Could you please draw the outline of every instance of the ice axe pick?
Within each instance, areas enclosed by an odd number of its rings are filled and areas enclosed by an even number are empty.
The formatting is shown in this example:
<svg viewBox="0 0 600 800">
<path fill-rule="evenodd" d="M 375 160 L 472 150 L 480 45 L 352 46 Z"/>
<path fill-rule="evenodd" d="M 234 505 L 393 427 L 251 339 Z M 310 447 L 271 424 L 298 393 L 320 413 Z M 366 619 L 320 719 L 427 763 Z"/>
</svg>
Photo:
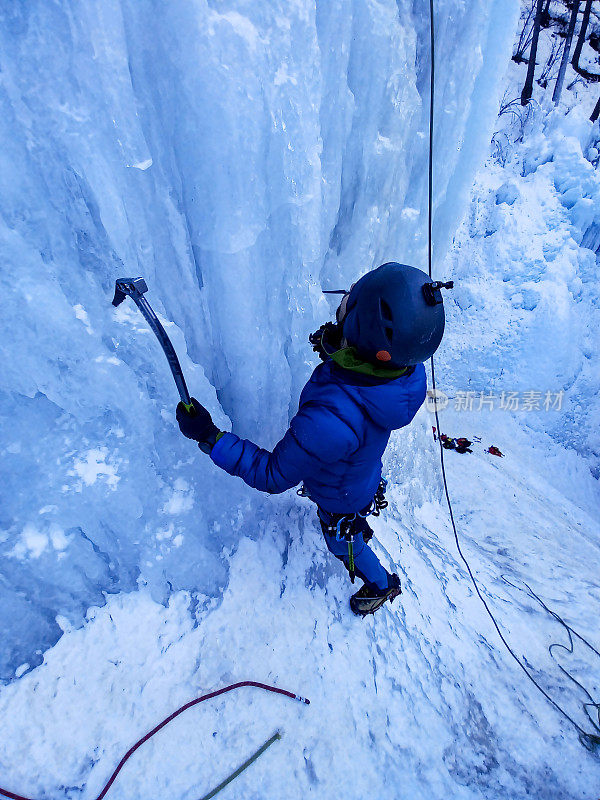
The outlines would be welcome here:
<svg viewBox="0 0 600 800">
<path fill-rule="evenodd" d="M 194 414 L 195 411 L 176 352 L 164 328 L 150 305 L 144 296 L 148 289 L 146 282 L 141 276 L 133 278 L 120 278 L 116 280 L 114 297 L 112 303 L 115 307 L 120 305 L 127 296 L 131 297 L 155 334 L 166 356 L 182 402 L 189 414 Z"/>
</svg>

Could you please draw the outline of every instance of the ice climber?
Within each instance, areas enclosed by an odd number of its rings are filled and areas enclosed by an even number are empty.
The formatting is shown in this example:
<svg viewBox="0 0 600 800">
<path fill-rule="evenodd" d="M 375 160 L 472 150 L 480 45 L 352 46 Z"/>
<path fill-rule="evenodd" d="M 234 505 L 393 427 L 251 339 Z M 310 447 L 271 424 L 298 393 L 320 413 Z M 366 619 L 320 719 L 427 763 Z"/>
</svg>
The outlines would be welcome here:
<svg viewBox="0 0 600 800">
<path fill-rule="evenodd" d="M 196 414 L 191 416 L 180 402 L 176 416 L 183 435 L 198 442 L 215 464 L 258 490 L 277 494 L 302 483 L 302 492 L 316 503 L 321 526 L 328 549 L 347 566 L 352 582 L 356 573 L 365 584 L 349 600 L 354 614 L 367 615 L 401 594 L 399 575 L 388 573 L 368 544 L 373 534 L 366 517 L 385 507 L 381 460 L 392 430 L 409 425 L 426 397 L 426 375 L 423 362 L 433 354 L 441 342 L 445 321 L 440 286 L 417 268 L 390 262 L 366 274 L 345 293 L 336 314 L 336 323 L 326 323 L 309 339 L 324 362 L 317 366 L 301 394 L 298 411 L 283 438 L 271 453 L 232 433 L 219 431 L 207 410 L 193 398 Z"/>
</svg>

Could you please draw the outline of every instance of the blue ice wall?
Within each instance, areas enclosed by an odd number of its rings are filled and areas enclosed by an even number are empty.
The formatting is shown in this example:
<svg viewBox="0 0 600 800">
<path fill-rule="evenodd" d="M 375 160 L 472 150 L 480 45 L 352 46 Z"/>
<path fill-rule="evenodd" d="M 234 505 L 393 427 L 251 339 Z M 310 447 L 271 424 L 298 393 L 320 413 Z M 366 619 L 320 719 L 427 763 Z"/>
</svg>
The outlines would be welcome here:
<svg viewBox="0 0 600 800">
<path fill-rule="evenodd" d="M 1 674 L 8 679 L 18 664 L 40 660 L 43 648 L 60 636 L 57 613 L 77 625 L 89 604 L 147 583 L 159 600 L 177 588 L 191 588 L 212 597 L 227 578 L 227 553 L 242 532 L 255 536 L 261 507 L 268 502 L 220 473 L 179 434 L 174 421 L 175 389 L 159 346 L 133 305 L 110 306 L 115 277 L 142 273 L 150 286 L 149 298 L 169 329 L 194 394 L 212 410 L 218 423 L 271 447 L 282 434 L 314 362 L 305 336 L 331 313 L 320 288 L 346 286 L 366 270 L 388 258 L 424 264 L 429 49 L 425 1 L 332 0 L 327 2 L 91 0 L 0 3 L 0 289 L 1 293 L 0 602 L 4 646 L 0 655 Z M 438 35 L 438 124 L 436 130 L 436 260 L 442 256 L 466 202 L 473 174 L 483 157 L 497 108 L 499 84 L 511 47 L 518 0 L 440 0 L 436 2 Z"/>
</svg>

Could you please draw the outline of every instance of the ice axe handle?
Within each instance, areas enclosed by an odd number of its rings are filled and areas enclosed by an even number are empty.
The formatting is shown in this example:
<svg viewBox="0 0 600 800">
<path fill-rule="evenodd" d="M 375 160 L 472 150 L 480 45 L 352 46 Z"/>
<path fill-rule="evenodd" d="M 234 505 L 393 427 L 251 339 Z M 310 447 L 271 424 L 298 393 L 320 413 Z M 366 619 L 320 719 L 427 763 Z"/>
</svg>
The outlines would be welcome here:
<svg viewBox="0 0 600 800">
<path fill-rule="evenodd" d="M 146 282 L 141 276 L 133 278 L 121 278 L 116 281 L 115 288 L 115 294 L 112 302 L 114 306 L 120 305 L 126 297 L 130 296 L 155 334 L 167 359 L 182 402 L 188 414 L 195 415 L 196 411 L 188 391 L 184 376 L 175 350 L 164 328 L 150 305 L 144 296 L 148 289 Z"/>
</svg>

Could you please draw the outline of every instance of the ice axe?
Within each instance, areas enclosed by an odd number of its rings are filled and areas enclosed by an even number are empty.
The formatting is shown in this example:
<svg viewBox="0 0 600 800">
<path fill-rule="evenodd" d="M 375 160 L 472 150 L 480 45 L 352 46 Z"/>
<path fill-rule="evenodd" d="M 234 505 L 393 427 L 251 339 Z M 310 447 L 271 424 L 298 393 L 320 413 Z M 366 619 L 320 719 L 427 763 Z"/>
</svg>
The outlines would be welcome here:
<svg viewBox="0 0 600 800">
<path fill-rule="evenodd" d="M 166 356 L 182 402 L 189 414 L 195 414 L 195 409 L 188 391 L 184 376 L 175 350 L 164 328 L 153 310 L 144 295 L 149 290 L 145 281 L 141 276 L 133 278 L 120 278 L 116 280 L 114 297 L 112 303 L 116 307 L 120 305 L 127 296 L 131 297 L 157 337 Z"/>
</svg>

